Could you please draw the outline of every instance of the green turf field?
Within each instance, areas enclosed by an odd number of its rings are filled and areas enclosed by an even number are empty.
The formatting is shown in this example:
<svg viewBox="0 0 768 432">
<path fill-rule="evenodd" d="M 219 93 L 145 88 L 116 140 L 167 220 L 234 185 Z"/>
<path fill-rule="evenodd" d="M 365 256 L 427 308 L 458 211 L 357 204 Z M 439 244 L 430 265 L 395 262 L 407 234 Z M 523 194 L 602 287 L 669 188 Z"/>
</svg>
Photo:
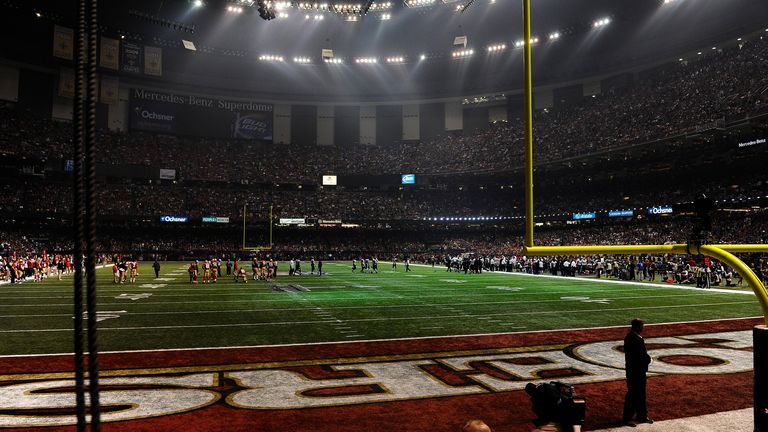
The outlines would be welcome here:
<svg viewBox="0 0 768 432">
<path fill-rule="evenodd" d="M 215 285 L 189 285 L 185 263 L 163 263 L 160 280 L 155 280 L 149 264 L 141 264 L 138 284 L 112 285 L 111 268 L 100 270 L 99 301 L 99 336 L 101 351 L 201 347 L 249 346 L 256 345 L 515 332 L 538 330 L 625 325 L 631 317 L 640 316 L 650 323 L 688 321 L 755 316 L 761 315 L 756 298 L 748 294 L 600 282 L 559 278 L 484 273 L 480 275 L 448 273 L 444 269 L 415 266 L 406 274 L 401 263 L 395 272 L 388 263 L 382 263 L 379 274 L 352 274 L 350 263 L 325 262 L 325 276 L 280 276 L 277 282 L 299 284 L 312 291 L 297 293 L 272 292 L 264 282 L 235 283 L 225 276 Z M 71 277 L 64 280 L 0 286 L 0 355 L 72 352 L 72 322 Z"/>
</svg>

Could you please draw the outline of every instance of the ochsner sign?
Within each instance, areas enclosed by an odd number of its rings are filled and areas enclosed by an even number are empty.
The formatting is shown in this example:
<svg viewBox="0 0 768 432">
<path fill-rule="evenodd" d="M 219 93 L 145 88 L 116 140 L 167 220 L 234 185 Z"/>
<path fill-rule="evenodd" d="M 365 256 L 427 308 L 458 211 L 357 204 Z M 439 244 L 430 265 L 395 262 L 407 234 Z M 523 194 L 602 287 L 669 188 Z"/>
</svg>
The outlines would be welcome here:
<svg viewBox="0 0 768 432">
<path fill-rule="evenodd" d="M 164 216 L 160 216 L 160 222 L 181 223 L 187 223 L 189 219 L 189 217 L 185 216 L 180 216 L 162 215 Z"/>
<path fill-rule="evenodd" d="M 648 214 L 654 215 L 665 214 L 669 214 L 673 213 L 673 209 L 672 206 L 657 206 L 653 207 L 649 207 L 648 210 Z"/>
</svg>

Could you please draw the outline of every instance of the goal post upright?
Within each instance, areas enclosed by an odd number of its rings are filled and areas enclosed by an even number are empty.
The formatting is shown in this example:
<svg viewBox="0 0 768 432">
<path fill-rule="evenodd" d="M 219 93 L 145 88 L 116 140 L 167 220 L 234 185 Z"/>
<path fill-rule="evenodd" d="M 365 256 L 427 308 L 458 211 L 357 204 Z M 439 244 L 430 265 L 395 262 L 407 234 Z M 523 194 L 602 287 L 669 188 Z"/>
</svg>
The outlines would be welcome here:
<svg viewBox="0 0 768 432">
<path fill-rule="evenodd" d="M 525 222 L 526 226 L 524 248 L 530 248 L 534 246 L 533 179 L 533 110 L 532 77 L 531 28 L 531 4 L 530 0 L 523 0 L 524 40 L 524 85 L 525 89 L 524 96 L 525 140 L 524 148 L 525 160 Z"/>
<path fill-rule="evenodd" d="M 753 330 L 754 374 L 753 400 L 754 432 L 768 432 L 768 294 L 764 285 L 751 268 L 733 253 L 768 252 L 768 244 L 729 244 L 721 245 L 699 244 L 648 245 L 575 246 L 535 246 L 534 236 L 533 163 L 533 113 L 531 35 L 531 0 L 522 0 L 523 7 L 524 61 L 524 101 L 525 137 L 524 147 L 525 235 L 523 247 L 523 254 L 529 256 L 549 256 L 567 254 L 612 254 L 627 255 L 638 254 L 669 253 L 684 255 L 705 255 L 716 259 L 730 266 L 744 278 L 752 289 L 760 305 L 765 325 L 755 326 Z"/>
<path fill-rule="evenodd" d="M 768 245 L 762 244 L 749 245 L 745 244 L 709 245 L 682 244 L 674 245 L 623 245 L 601 246 L 535 246 L 534 238 L 533 163 L 533 125 L 532 84 L 531 25 L 531 0 L 522 0 L 523 6 L 524 48 L 524 90 L 525 146 L 524 154 L 525 160 L 525 239 L 522 252 L 529 256 L 541 256 L 567 254 L 622 254 L 627 255 L 649 253 L 703 254 L 718 259 L 735 269 L 749 284 L 756 296 L 763 312 L 765 324 L 768 325 L 768 294 L 762 282 L 746 264 L 731 253 L 758 252 L 768 252 Z"/>
<path fill-rule="evenodd" d="M 271 251 L 274 245 L 273 238 L 273 206 L 271 203 L 269 209 L 269 218 L 268 222 L 269 226 L 268 231 L 268 244 L 266 245 L 248 246 L 246 241 L 247 221 L 247 203 L 243 205 L 243 210 L 242 217 L 243 215 L 242 236 L 242 251 Z"/>
</svg>

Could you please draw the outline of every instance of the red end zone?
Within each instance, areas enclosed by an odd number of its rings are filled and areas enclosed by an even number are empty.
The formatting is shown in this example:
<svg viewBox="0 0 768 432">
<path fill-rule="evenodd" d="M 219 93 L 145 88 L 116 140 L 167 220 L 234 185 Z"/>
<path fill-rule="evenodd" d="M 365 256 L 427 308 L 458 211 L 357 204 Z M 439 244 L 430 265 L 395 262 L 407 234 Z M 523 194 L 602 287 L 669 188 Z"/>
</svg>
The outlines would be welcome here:
<svg viewBox="0 0 768 432">
<path fill-rule="evenodd" d="M 150 431 L 173 430 L 198 431 L 383 431 L 397 429 L 416 431 L 456 431 L 469 418 L 482 418 L 497 431 L 530 431 L 533 417 L 524 387 L 526 383 L 556 380 L 572 383 L 587 400 L 587 430 L 618 425 L 624 393 L 622 341 L 626 328 L 599 329 L 316 345 L 107 354 L 101 355 L 103 417 L 106 431 Z M 751 329 L 760 319 L 739 320 L 647 326 L 644 335 L 654 362 L 648 388 L 650 413 L 657 420 L 694 416 L 752 406 L 752 374 Z M 73 430 L 72 360 L 70 356 L 0 358 L 0 428 L 21 429 Z"/>
</svg>

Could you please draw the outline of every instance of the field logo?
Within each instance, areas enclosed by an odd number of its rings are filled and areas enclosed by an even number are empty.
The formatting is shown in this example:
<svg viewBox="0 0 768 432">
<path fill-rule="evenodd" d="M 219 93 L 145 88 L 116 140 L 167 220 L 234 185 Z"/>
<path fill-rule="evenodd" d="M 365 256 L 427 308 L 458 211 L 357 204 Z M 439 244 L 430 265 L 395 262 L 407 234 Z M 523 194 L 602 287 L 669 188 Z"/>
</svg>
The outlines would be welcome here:
<svg viewBox="0 0 768 432">
<path fill-rule="evenodd" d="M 103 421 L 114 421 L 164 416 L 196 410 L 216 402 L 240 410 L 286 410 L 346 406 L 362 404 L 521 391 L 527 384 L 555 380 L 574 385 L 625 380 L 623 343 L 620 339 L 596 342 L 415 354 L 406 359 L 397 356 L 347 359 L 319 359 L 315 362 L 258 363 L 174 369 L 140 370 L 133 376 L 130 370 L 103 371 L 102 388 Z M 646 344 L 653 361 L 648 372 L 653 375 L 720 375 L 722 381 L 728 380 L 723 375 L 752 371 L 751 331 L 730 331 L 716 333 L 647 338 Z M 75 423 L 75 416 L 68 411 L 74 407 L 73 380 L 42 374 L 38 377 L 25 376 L 0 387 L 0 428 L 67 425 Z M 221 386 L 232 390 L 220 394 Z"/>
</svg>

